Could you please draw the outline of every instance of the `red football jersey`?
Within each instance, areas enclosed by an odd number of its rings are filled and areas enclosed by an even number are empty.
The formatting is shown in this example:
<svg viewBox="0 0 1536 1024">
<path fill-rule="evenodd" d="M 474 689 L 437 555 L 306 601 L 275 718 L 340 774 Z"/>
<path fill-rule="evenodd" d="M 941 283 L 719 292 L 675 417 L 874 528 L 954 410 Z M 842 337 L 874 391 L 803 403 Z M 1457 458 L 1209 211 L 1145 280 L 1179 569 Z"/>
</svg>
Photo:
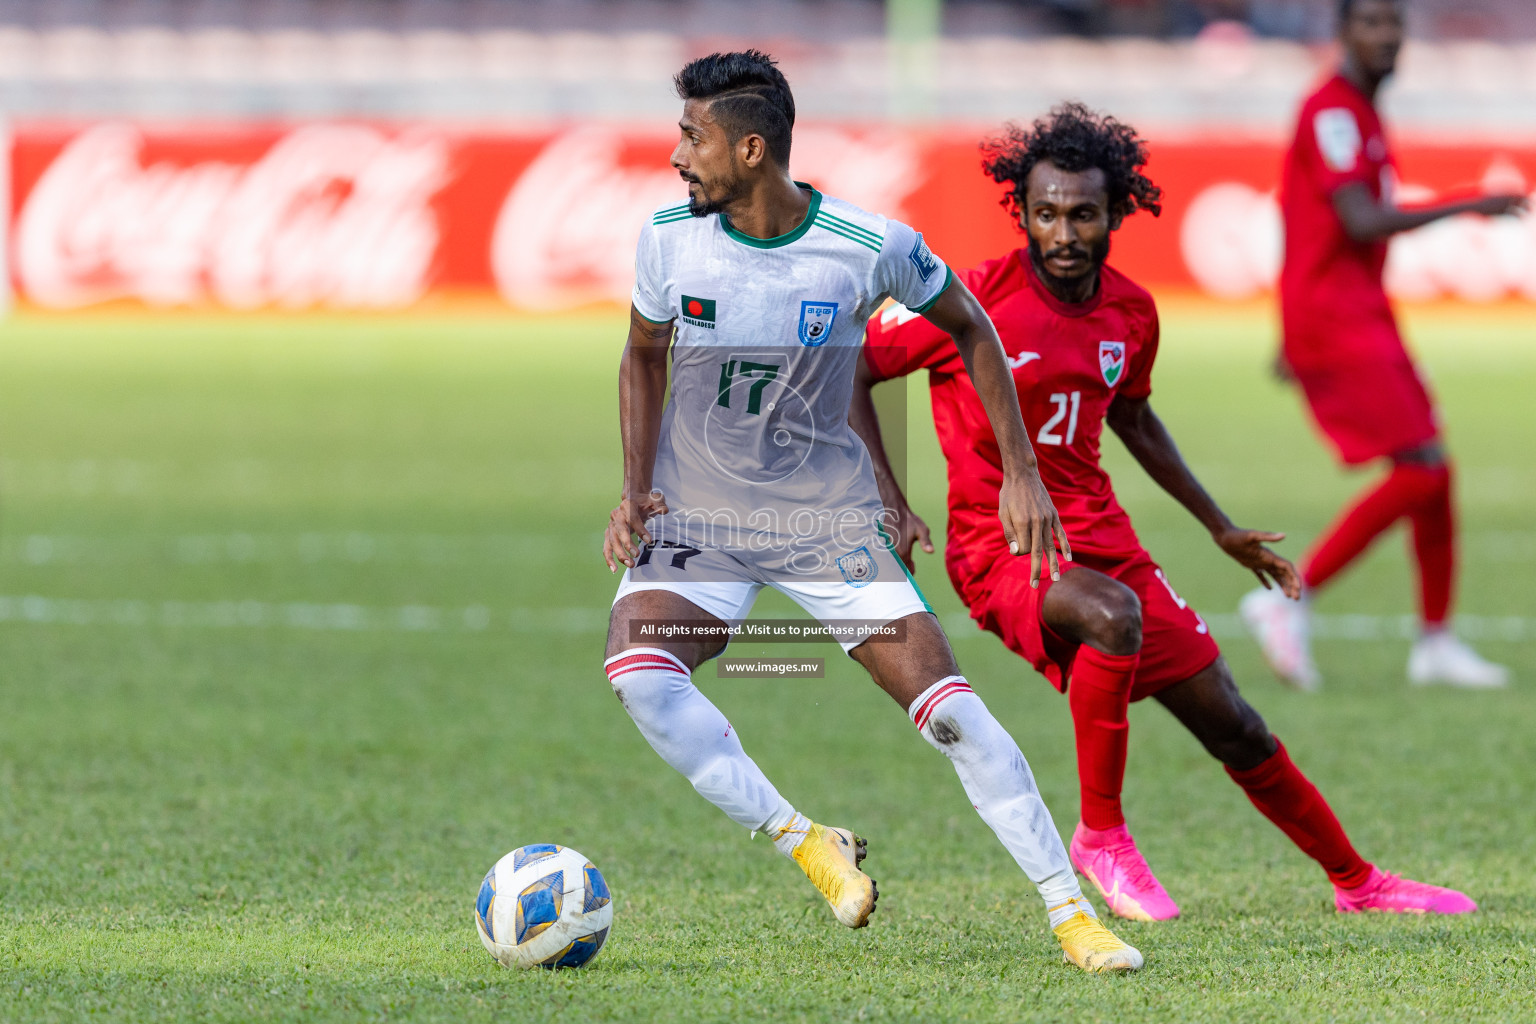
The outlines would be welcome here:
<svg viewBox="0 0 1536 1024">
<path fill-rule="evenodd" d="M 1349 238 L 1333 206 L 1333 194 L 1351 182 L 1365 185 L 1374 199 L 1393 196 L 1397 170 L 1378 115 L 1370 99 L 1344 77 L 1335 75 L 1310 96 L 1301 107 L 1295 137 L 1285 159 L 1281 191 L 1285 239 L 1285 256 L 1280 285 L 1284 348 L 1289 363 L 1302 370 L 1346 363 L 1362 363 L 1403 356 L 1402 347 L 1394 323 L 1382 276 L 1388 250 L 1386 242 L 1358 242 Z"/>
<path fill-rule="evenodd" d="M 1057 508 L 1073 550 L 1117 559 L 1133 557 L 1142 547 L 1100 464 L 1100 441 L 1105 415 L 1116 393 L 1143 399 L 1150 394 L 1150 376 L 1160 335 L 1155 305 L 1149 293 L 1109 266 L 1103 267 L 1097 296 L 1081 306 L 1062 303 L 1045 289 L 1022 249 L 958 273 L 992 317 L 1012 368 L 1024 421 L 1045 484 Z M 949 469 L 949 521 L 946 563 L 957 590 L 968 599 L 973 587 L 1007 548 L 998 519 L 998 495 L 1003 476 L 1000 452 L 984 408 L 949 334 L 896 305 L 869 320 L 864 354 L 876 380 L 928 369 L 935 426 Z"/>
</svg>

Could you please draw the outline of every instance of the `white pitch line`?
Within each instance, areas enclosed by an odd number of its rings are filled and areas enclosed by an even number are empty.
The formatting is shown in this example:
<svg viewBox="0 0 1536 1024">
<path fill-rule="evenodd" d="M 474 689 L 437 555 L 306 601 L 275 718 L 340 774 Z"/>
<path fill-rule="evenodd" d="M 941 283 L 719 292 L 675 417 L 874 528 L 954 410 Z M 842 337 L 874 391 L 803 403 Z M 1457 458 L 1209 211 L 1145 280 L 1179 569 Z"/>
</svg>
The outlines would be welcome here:
<svg viewBox="0 0 1536 1024">
<path fill-rule="evenodd" d="M 244 600 L 200 601 L 136 599 L 86 599 L 0 594 L 0 623 L 43 625 L 161 626 L 195 628 L 288 628 L 331 631 L 476 632 L 497 629 L 541 635 L 598 635 L 608 627 L 607 605 L 510 609 L 498 612 L 478 603 L 454 608 L 414 604 L 386 607 L 339 603 Z M 1416 617 L 1338 614 L 1313 615 L 1313 635 L 1319 639 L 1363 642 L 1413 639 L 1419 630 Z M 1514 616 L 1461 615 L 1453 621 L 1457 634 L 1467 639 L 1518 642 L 1536 638 L 1536 619 Z M 1237 614 L 1204 615 L 1214 637 L 1229 640 L 1247 635 Z M 953 639 L 968 639 L 982 634 L 963 612 L 944 617 L 944 626 Z"/>
<path fill-rule="evenodd" d="M 1419 635 L 1419 619 L 1409 615 L 1320 614 L 1312 615 L 1312 634 L 1315 639 L 1351 641 L 1413 640 Z M 1536 620 L 1518 616 L 1457 615 L 1452 624 L 1457 635 L 1467 640 L 1493 640 L 1517 642 L 1536 638 Z M 1213 637 L 1225 640 L 1244 638 L 1249 634 L 1237 613 L 1201 614 Z M 969 616 L 958 613 L 945 617 L 943 624 L 952 638 L 964 638 L 981 633 Z"/>
<path fill-rule="evenodd" d="M 1314 614 L 1312 618 L 1312 635 L 1318 639 L 1357 641 L 1394 640 L 1414 640 L 1420 635 L 1420 619 L 1412 615 Z M 1455 615 L 1452 626 L 1456 635 L 1469 640 L 1495 640 L 1517 642 L 1536 637 L 1536 620 L 1517 616 L 1470 615 Z M 1231 637 L 1248 635 L 1237 613 L 1204 616 L 1215 636 Z"/>
<path fill-rule="evenodd" d="M 526 563 L 557 561 L 572 544 L 584 544 L 593 551 L 601 551 L 601 533 L 535 533 L 466 535 L 313 531 L 294 534 L 229 533 L 120 537 L 35 534 L 0 537 L 0 561 L 34 567 L 168 559 L 182 565 L 277 563 L 412 563 L 429 565 L 495 561 Z"/>
<path fill-rule="evenodd" d="M 326 631 L 478 632 L 496 628 L 541 635 L 580 635 L 604 633 L 608 623 L 607 606 L 559 608 L 518 608 L 498 613 L 479 603 L 455 608 L 415 604 L 381 607 L 347 603 L 301 602 L 273 602 L 250 599 L 213 601 L 130 599 L 86 599 L 0 594 L 0 623 L 34 625 L 202 628 L 285 628 Z"/>
<path fill-rule="evenodd" d="M 93 625 L 240 628 L 290 628 L 344 631 L 377 630 L 408 631 L 481 631 L 493 624 L 490 610 L 477 604 L 455 609 L 411 604 L 387 609 L 347 603 L 271 602 L 252 600 L 196 601 L 134 599 L 85 599 L 0 595 L 0 622 L 41 625 Z"/>
</svg>

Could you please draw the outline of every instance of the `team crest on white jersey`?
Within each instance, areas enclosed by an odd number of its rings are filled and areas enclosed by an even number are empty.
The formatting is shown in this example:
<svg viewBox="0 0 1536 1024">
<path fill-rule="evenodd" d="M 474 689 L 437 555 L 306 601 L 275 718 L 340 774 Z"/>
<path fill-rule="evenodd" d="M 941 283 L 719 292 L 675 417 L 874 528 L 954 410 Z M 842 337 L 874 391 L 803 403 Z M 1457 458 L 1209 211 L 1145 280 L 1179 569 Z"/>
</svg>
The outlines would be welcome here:
<svg viewBox="0 0 1536 1024">
<path fill-rule="evenodd" d="M 878 566 L 867 547 L 863 546 L 837 559 L 836 563 L 846 583 L 855 588 L 861 588 L 874 581 L 878 574 Z"/>
<path fill-rule="evenodd" d="M 1099 363 L 1102 375 L 1107 385 L 1114 387 L 1122 377 L 1125 366 L 1125 343 L 1115 341 L 1100 341 L 1099 346 Z"/>
<path fill-rule="evenodd" d="M 825 343 L 829 335 L 838 311 L 838 303 L 802 301 L 798 330 L 798 335 L 802 344 L 808 347 L 818 347 Z"/>
</svg>

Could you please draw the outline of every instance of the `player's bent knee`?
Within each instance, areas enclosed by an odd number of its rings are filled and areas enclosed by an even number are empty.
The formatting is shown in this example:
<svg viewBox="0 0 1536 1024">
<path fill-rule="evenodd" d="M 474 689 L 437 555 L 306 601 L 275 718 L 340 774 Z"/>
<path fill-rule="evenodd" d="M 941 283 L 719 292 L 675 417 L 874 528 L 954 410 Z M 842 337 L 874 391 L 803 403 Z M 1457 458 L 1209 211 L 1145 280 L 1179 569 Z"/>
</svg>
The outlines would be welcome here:
<svg viewBox="0 0 1536 1024">
<path fill-rule="evenodd" d="M 656 648 L 626 648 L 604 659 L 604 670 L 615 696 L 632 718 L 646 716 L 652 704 L 664 703 L 680 691 L 691 687 L 690 673 L 685 661 L 676 653 Z"/>
<path fill-rule="evenodd" d="M 1106 580 L 1107 586 L 1100 587 L 1093 599 L 1094 605 L 1090 616 L 1092 640 L 1112 654 L 1132 654 L 1140 650 L 1142 639 L 1142 608 L 1138 597 L 1131 589 L 1116 581 Z"/>
<path fill-rule="evenodd" d="M 869 672 L 874 682 L 903 707 L 908 707 L 914 699 L 935 681 L 960 674 L 952 649 L 935 615 L 930 612 L 917 612 L 896 621 L 905 623 L 906 636 L 904 643 L 862 643 L 848 651 L 849 656 Z"/>
<path fill-rule="evenodd" d="M 631 614 L 634 610 L 634 602 L 628 597 L 623 599 L 611 609 L 608 631 L 605 646 L 604 659 L 610 659 L 635 646 L 631 638 L 631 619 L 647 617 L 642 613 L 637 615 Z"/>
</svg>

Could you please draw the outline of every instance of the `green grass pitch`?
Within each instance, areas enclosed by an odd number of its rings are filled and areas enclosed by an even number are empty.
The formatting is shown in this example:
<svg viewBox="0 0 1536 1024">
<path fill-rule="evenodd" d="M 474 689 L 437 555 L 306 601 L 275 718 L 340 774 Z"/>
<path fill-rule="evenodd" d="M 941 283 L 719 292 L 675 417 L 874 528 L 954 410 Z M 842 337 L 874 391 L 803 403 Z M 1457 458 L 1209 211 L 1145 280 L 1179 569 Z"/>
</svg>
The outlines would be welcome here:
<svg viewBox="0 0 1536 1024">
<path fill-rule="evenodd" d="M 779 682 L 700 679 L 782 791 L 816 819 L 862 830 L 883 898 L 868 930 L 846 932 L 792 866 L 729 822 L 652 754 L 611 695 L 599 667 L 612 580 L 599 558 L 599 531 L 619 488 L 615 380 L 623 317 L 14 317 L 0 337 L 0 1020 L 467 1021 L 609 1020 L 1502 1021 L 1536 1013 L 1535 760 L 1536 630 L 1536 355 L 1529 311 L 1415 312 L 1410 325 L 1443 400 L 1464 509 L 1462 610 L 1487 625 L 1484 653 L 1514 667 L 1517 684 L 1502 694 L 1411 690 L 1402 678 L 1407 643 L 1393 635 L 1321 641 L 1326 691 L 1306 697 L 1279 688 L 1243 637 L 1221 636 L 1241 686 L 1327 795 L 1364 854 L 1390 869 L 1470 891 L 1484 909 L 1466 920 L 1340 917 L 1325 881 L 1158 706 L 1134 707 L 1126 806 L 1144 852 L 1185 913 L 1177 923 L 1116 925 L 1149 959 L 1139 975 L 1096 979 L 1063 965 L 1034 892 L 968 805 L 948 764 L 836 649 L 740 646 L 739 653 L 828 655 L 827 679 Z M 1295 397 L 1265 375 L 1272 330 L 1263 309 L 1170 304 L 1154 401 L 1204 480 L 1240 523 L 1289 531 L 1293 556 L 1364 479 L 1335 469 L 1301 417 Z M 481 950 L 471 919 L 480 875 L 507 849 L 533 841 L 572 845 L 597 861 L 617 895 L 613 936 L 591 969 L 560 973 L 504 971 Z M 1067 703 L 996 641 L 966 625 L 936 556 L 917 575 L 953 632 L 963 670 L 1025 749 L 1063 832 L 1076 820 L 1076 791 Z M 1182 594 L 1220 623 L 1251 583 L 1109 441 L 1106 454 L 1144 539 Z M 1395 535 L 1319 602 L 1326 615 L 1397 616 L 1413 608 L 1401 537 Z M 920 381 L 909 389 L 913 503 L 937 526 L 943 519 L 942 473 Z M 762 614 L 792 614 L 786 602 L 764 599 Z"/>
</svg>

